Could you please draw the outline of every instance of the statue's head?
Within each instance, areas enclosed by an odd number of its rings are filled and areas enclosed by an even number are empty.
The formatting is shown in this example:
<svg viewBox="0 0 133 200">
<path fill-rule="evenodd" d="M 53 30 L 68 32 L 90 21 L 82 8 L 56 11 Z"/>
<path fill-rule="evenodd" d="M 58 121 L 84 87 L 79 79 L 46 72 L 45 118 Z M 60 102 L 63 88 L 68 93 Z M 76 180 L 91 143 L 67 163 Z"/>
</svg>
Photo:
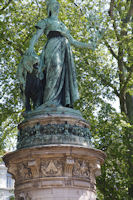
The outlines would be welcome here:
<svg viewBox="0 0 133 200">
<path fill-rule="evenodd" d="M 48 0 L 46 1 L 48 16 L 50 17 L 52 15 L 58 15 L 60 6 L 59 2 L 55 0 Z"/>
</svg>

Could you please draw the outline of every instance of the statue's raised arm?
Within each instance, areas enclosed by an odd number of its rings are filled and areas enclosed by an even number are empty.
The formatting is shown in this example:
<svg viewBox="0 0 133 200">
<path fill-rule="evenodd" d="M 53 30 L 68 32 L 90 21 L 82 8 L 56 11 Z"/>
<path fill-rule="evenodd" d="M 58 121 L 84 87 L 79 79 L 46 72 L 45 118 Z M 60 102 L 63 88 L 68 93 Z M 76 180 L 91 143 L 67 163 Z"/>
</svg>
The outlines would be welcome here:
<svg viewBox="0 0 133 200">
<path fill-rule="evenodd" d="M 82 42 L 75 40 L 71 34 L 70 33 L 66 26 L 61 22 L 61 34 L 68 39 L 68 40 L 70 44 L 76 46 L 74 47 L 84 48 L 88 48 L 94 50 L 95 50 L 96 46 L 95 47 L 93 43 L 88 43 Z"/>
<path fill-rule="evenodd" d="M 70 33 L 69 34 L 65 34 L 67 35 L 63 34 L 66 36 L 70 43 L 71 44 L 75 46 L 75 47 L 84 48 L 88 48 L 92 50 L 95 50 L 96 46 L 95 46 L 91 43 L 86 43 L 75 40 Z"/>
<path fill-rule="evenodd" d="M 73 45 L 77 47 L 94 49 L 94 46 L 91 45 L 91 43 L 86 43 L 80 42 L 74 39 L 65 25 L 59 20 L 58 21 L 58 16 L 60 5 L 56 0 L 47 0 L 46 2 L 47 6 L 48 18 L 39 21 L 36 26 L 37 30 L 31 39 L 29 47 L 24 56 L 19 67 L 21 68 L 20 72 L 25 75 L 24 80 L 25 78 L 25 85 L 24 83 L 25 88 L 30 88 L 30 90 L 33 90 L 29 98 L 28 93 L 23 89 L 27 100 L 26 101 L 26 105 L 28 100 L 30 102 L 30 98 L 32 99 L 34 105 L 33 108 L 35 108 L 43 104 L 41 107 L 42 108 L 53 106 L 61 106 L 73 108 L 73 104 L 79 97 L 76 76 L 74 61 L 70 45 Z M 35 53 L 34 48 L 35 44 L 43 33 L 47 36 L 47 41 L 43 48 L 40 57 Z M 30 81 L 29 82 L 30 73 L 32 73 L 32 77 L 35 76 L 33 82 L 32 80 L 30 84 L 33 86 L 28 85 Z M 22 71 L 27 69 L 28 75 L 27 79 L 27 74 Z M 41 91 L 41 95 L 34 92 L 35 91 Z M 30 106 L 26 106 L 27 111 L 30 110 Z M 38 82 L 43 85 L 38 87 Z M 29 64 L 31 70 L 28 71 Z M 36 68 L 36 72 L 32 69 Z M 35 97 L 36 101 L 32 98 Z"/>
<path fill-rule="evenodd" d="M 35 44 L 38 40 L 43 34 L 45 29 L 46 24 L 44 20 L 41 20 L 36 26 L 37 30 L 36 33 L 35 33 L 30 41 L 30 44 L 28 50 L 27 49 L 26 54 L 32 55 L 32 53 L 36 52 L 34 50 L 34 46 Z"/>
</svg>

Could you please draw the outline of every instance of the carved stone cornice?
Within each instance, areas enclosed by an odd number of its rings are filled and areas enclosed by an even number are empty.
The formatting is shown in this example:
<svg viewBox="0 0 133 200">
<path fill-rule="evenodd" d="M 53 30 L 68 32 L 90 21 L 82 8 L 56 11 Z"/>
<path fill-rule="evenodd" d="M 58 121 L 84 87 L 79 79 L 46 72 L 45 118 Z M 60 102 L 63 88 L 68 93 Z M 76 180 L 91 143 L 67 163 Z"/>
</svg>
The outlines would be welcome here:
<svg viewBox="0 0 133 200">
<path fill-rule="evenodd" d="M 73 145 L 48 145 L 46 146 L 34 147 L 15 151 L 4 156 L 4 160 L 8 168 L 8 172 L 12 174 L 15 179 L 15 190 L 16 200 L 20 200 L 21 199 L 26 200 L 43 199 L 43 196 L 47 200 L 54 197 L 54 196 L 60 199 L 63 191 L 63 194 L 65 194 L 64 199 L 67 200 L 67 198 L 72 199 L 67 191 L 74 192 L 75 197 L 79 195 L 80 196 L 86 190 L 86 195 L 93 196 L 92 200 L 95 199 L 96 194 L 96 182 L 95 177 L 100 174 L 100 167 L 103 162 L 105 158 L 105 154 L 101 151 L 96 149 Z M 52 192 L 52 191 L 57 191 L 57 194 Z M 47 193 L 51 192 L 48 197 Z M 78 193 L 75 191 L 79 191 Z"/>
</svg>

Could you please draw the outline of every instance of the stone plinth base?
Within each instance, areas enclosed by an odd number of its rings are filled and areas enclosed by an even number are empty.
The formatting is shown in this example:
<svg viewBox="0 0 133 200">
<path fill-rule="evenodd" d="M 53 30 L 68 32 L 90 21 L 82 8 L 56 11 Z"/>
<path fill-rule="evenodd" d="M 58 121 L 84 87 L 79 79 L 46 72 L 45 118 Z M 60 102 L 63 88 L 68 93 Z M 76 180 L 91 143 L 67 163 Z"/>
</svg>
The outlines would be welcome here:
<svg viewBox="0 0 133 200">
<path fill-rule="evenodd" d="M 71 145 L 47 145 L 22 149 L 6 154 L 3 158 L 8 168 L 8 172 L 12 174 L 15 180 L 15 199 L 18 200 L 96 200 L 96 182 L 95 177 L 100 175 L 100 166 L 104 161 L 105 155 L 102 151 L 91 148 L 81 146 Z"/>
</svg>

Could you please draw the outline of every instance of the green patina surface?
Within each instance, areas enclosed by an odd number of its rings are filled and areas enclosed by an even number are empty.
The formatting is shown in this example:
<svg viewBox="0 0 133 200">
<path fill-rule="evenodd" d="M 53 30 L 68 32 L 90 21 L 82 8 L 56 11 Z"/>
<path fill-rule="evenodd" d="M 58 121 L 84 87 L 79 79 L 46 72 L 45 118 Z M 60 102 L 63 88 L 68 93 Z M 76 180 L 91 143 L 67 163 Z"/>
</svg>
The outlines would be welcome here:
<svg viewBox="0 0 133 200">
<path fill-rule="evenodd" d="M 27 127 L 23 129 L 20 129 L 19 135 L 18 138 L 18 143 L 17 147 L 18 149 L 35 146 L 41 145 L 54 144 L 71 144 L 85 146 L 90 146 L 91 144 L 91 134 L 88 128 L 74 125 L 68 124 L 55 124 L 41 125 L 38 123 L 32 127 Z"/>
<path fill-rule="evenodd" d="M 24 121 L 31 120 L 33 118 L 37 118 L 39 116 L 58 116 L 62 117 L 63 114 L 63 117 L 67 116 L 77 118 L 80 120 L 85 121 L 82 116 L 81 112 L 78 110 L 73 109 L 71 108 L 60 106 L 58 106 L 58 107 L 52 104 L 48 107 L 45 107 L 45 105 L 42 105 L 36 109 L 27 113 L 28 112 L 24 112 L 23 115 L 25 119 Z"/>
<path fill-rule="evenodd" d="M 73 57 L 70 45 L 73 45 L 77 47 L 84 48 L 89 48 L 94 50 L 96 45 L 93 43 L 85 43 L 77 41 L 73 38 L 68 29 L 58 18 L 59 9 L 60 5 L 56 0 L 50 0 L 46 2 L 47 6 L 48 18 L 43 19 L 36 24 L 37 31 L 36 32 L 31 39 L 29 47 L 21 61 L 18 68 L 18 77 L 20 82 L 23 86 L 23 94 L 26 95 L 25 93 L 26 77 L 27 71 L 32 72 L 33 68 L 33 64 L 38 63 L 38 71 L 36 75 L 40 80 L 44 79 L 44 81 L 43 104 L 45 107 L 49 106 L 53 104 L 57 106 L 61 105 L 65 107 L 69 107 L 73 108 L 73 104 L 79 97 L 77 83 L 76 78 L 76 74 Z M 34 51 L 34 46 L 42 34 L 46 34 L 48 39 L 39 58 Z M 25 109 L 30 110 L 30 107 Z M 35 108 L 39 105 L 37 104 Z"/>
<path fill-rule="evenodd" d="M 21 61 L 18 67 L 18 76 L 24 94 L 25 100 L 26 113 L 24 114 L 25 120 L 30 120 L 38 116 L 45 115 L 61 115 L 73 117 L 78 118 L 84 122 L 80 112 L 72 110 L 74 102 L 79 98 L 79 96 L 76 77 L 76 73 L 72 51 L 70 45 L 74 45 L 75 47 L 95 49 L 95 43 L 85 43 L 77 41 L 73 38 L 66 26 L 58 19 L 59 7 L 60 7 L 59 3 L 55 0 L 50 0 L 46 2 L 47 6 L 48 18 L 43 19 L 36 24 L 37 30 L 30 41 L 29 47 Z M 18 142 L 17 149 L 41 145 L 54 144 L 70 144 L 90 146 L 91 140 L 90 138 L 91 136 L 89 129 L 85 127 L 68 124 L 56 124 L 40 125 L 39 123 L 31 127 L 27 126 L 26 128 L 20 130 L 18 137 Z M 34 50 L 34 46 L 38 40 L 43 34 L 47 35 L 47 41 L 44 47 L 40 56 L 38 56 Z M 30 103 L 32 99 L 34 111 L 28 112 L 32 109 Z M 33 69 L 36 67 L 36 70 Z M 37 91 L 40 90 L 40 93 Z"/>
</svg>

